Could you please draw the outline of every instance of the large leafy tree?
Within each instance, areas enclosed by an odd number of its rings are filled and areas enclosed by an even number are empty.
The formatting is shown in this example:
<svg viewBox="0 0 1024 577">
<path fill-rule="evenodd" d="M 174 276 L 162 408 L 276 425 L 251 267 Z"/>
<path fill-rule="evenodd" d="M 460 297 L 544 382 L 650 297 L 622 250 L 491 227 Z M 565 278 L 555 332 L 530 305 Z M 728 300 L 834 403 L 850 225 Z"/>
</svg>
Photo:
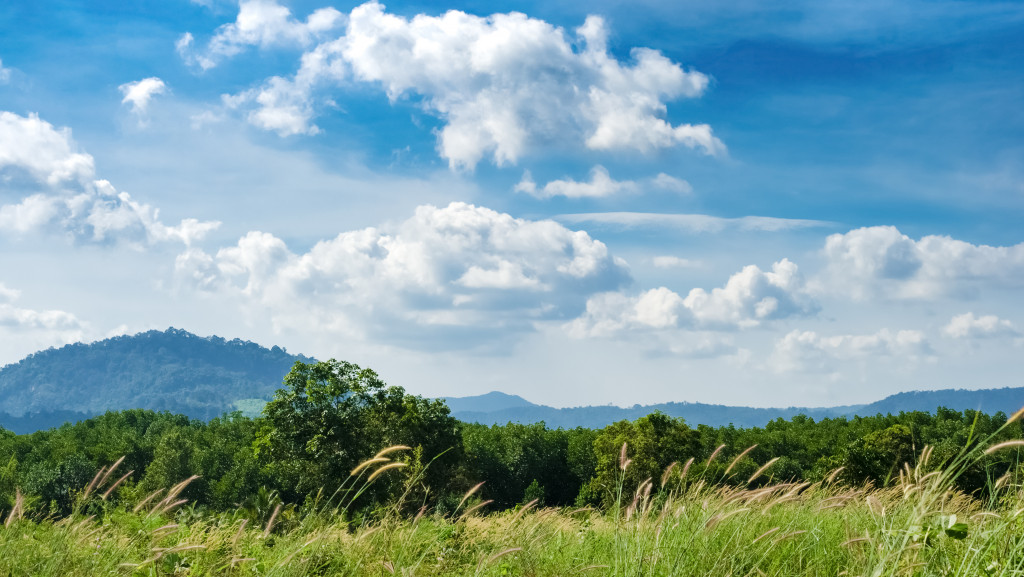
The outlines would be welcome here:
<svg viewBox="0 0 1024 577">
<path fill-rule="evenodd" d="M 648 479 L 657 486 L 665 469 L 673 462 L 682 463 L 688 458 L 697 455 L 700 449 L 698 434 L 686 424 L 683 419 L 670 417 L 660 412 L 656 412 L 635 421 L 621 421 L 605 427 L 594 439 L 593 445 L 596 458 L 595 475 L 583 489 L 580 496 L 581 503 L 598 503 L 606 507 L 612 506 L 619 497 L 619 482 L 627 501 L 639 486 Z M 621 452 L 623 444 L 627 445 L 628 466 L 622 469 Z"/>
<path fill-rule="evenodd" d="M 413 447 L 424 463 L 443 455 L 429 467 L 426 481 L 436 485 L 444 480 L 444 471 L 459 459 L 460 434 L 458 421 L 451 417 L 445 403 L 405 394 L 404 388 L 386 385 L 375 372 L 352 363 L 333 360 L 313 363 L 296 362 L 284 380 L 284 386 L 266 406 L 254 442 L 256 455 L 280 485 L 287 498 L 298 499 L 323 489 L 329 494 L 341 485 L 356 465 L 386 446 L 401 444 Z"/>
</svg>

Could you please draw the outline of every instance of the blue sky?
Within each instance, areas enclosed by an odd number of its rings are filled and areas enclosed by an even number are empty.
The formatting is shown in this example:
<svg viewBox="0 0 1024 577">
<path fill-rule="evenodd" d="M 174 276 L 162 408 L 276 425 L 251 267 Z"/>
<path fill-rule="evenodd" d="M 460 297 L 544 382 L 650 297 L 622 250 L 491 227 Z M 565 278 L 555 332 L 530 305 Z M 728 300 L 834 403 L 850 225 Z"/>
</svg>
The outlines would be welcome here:
<svg viewBox="0 0 1024 577">
<path fill-rule="evenodd" d="M 900 390 L 1020 386 L 1016 360 L 1024 350 L 1024 232 L 1024 6 L 1009 2 L 593 2 L 333 3 L 285 0 L 43 1 L 0 5 L 0 362 L 13 362 L 39 348 L 168 326 L 271 344 L 324 358 L 335 356 L 373 367 L 390 382 L 427 395 L 468 395 L 499 389 L 552 405 L 694 401 L 757 405 L 828 405 L 870 401 Z"/>
</svg>

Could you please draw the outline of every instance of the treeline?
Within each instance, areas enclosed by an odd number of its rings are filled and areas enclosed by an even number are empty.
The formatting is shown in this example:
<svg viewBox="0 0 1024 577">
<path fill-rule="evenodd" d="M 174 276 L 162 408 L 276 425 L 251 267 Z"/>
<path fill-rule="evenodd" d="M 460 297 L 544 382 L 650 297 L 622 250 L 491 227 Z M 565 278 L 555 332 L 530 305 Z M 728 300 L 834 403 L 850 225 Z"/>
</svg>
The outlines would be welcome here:
<svg viewBox="0 0 1024 577">
<path fill-rule="evenodd" d="M 138 410 L 112 412 L 76 423 L 20 436 L 0 428 L 0 515 L 20 499 L 39 515 L 66 514 L 75 504 L 76 495 L 92 481 L 98 469 L 119 461 L 117 476 L 128 473 L 113 499 L 138 502 L 191 476 L 199 476 L 181 494 L 197 509 L 221 510 L 265 506 L 267 501 L 302 505 L 339 489 L 357 466 L 388 446 L 403 445 L 410 449 L 389 454 L 389 464 L 402 474 L 383 476 L 358 501 L 368 511 L 375 503 L 394 502 L 397 494 L 414 510 L 424 505 L 450 511 L 457 508 L 467 490 L 484 481 L 476 496 L 493 501 L 492 508 L 507 508 L 534 500 L 549 506 L 607 506 L 616 500 L 618 487 L 629 493 L 651 479 L 654 490 L 700 479 L 708 483 L 760 485 L 779 481 L 815 481 L 831 476 L 852 484 L 869 482 L 881 487 L 896 478 L 906 462 L 913 466 L 925 445 L 933 447 L 930 466 L 938 468 L 978 443 L 1023 438 L 1020 422 L 1007 423 L 1007 415 L 951 410 L 815 420 L 801 416 L 752 428 L 688 426 L 684 421 L 658 413 L 596 429 L 549 429 L 542 424 L 489 426 L 462 423 L 453 418 L 444 402 L 406 394 L 402 388 L 384 385 L 374 372 L 346 362 L 296 363 L 261 417 L 252 420 L 236 412 L 207 422 L 165 412 Z M 975 461 L 955 482 L 964 492 L 984 495 L 1001 476 L 1021 470 L 1021 455 L 1014 451 L 1002 451 Z"/>
</svg>

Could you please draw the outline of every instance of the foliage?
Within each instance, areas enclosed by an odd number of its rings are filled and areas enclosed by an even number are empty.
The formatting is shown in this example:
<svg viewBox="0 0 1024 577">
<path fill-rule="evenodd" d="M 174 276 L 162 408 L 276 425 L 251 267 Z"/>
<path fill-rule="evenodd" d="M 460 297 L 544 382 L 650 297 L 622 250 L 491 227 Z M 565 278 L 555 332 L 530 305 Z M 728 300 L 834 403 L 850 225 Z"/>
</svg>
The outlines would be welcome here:
<svg viewBox="0 0 1024 577">
<path fill-rule="evenodd" d="M 409 395 L 400 387 L 387 385 L 372 371 L 347 362 L 331 360 L 309 364 L 297 361 L 284 380 L 285 388 L 279 390 L 265 408 L 253 445 L 256 458 L 266 466 L 267 473 L 280 481 L 283 493 L 291 499 L 325 490 L 329 493 L 339 487 L 358 463 L 370 457 L 381 447 L 400 445 L 419 447 L 426 459 L 440 458 L 430 473 L 444 475 L 459 457 L 459 425 L 442 402 Z"/>
<path fill-rule="evenodd" d="M 535 501 L 547 506 L 594 505 L 604 508 L 644 491 L 644 498 L 663 500 L 700 482 L 710 486 L 755 487 L 784 482 L 818 482 L 831 478 L 852 485 L 891 486 L 919 462 L 920 450 L 928 445 L 934 466 L 952 464 L 963 452 L 975 450 L 983 440 L 1000 441 L 1023 438 L 1020 421 L 1009 422 L 1005 414 L 948 410 L 815 420 L 805 416 L 774 420 L 759 428 L 688 426 L 683 420 L 658 413 L 596 429 L 552 429 L 541 423 L 486 426 L 456 422 L 443 402 L 424 399 L 383 383 L 373 371 L 340 361 L 296 363 L 262 416 L 253 420 L 235 411 L 205 422 L 178 414 L 137 409 L 108 413 L 54 429 L 19 435 L 0 429 L 0 516 L 14 509 L 20 497 L 23 510 L 37 516 L 65 515 L 78 505 L 78 492 L 98 468 L 118 462 L 125 479 L 108 504 L 136 503 L 191 476 L 196 476 L 180 493 L 200 514 L 232 512 L 258 495 L 272 495 L 286 507 L 336 507 L 340 497 L 353 497 L 357 480 L 351 470 L 382 447 L 398 445 L 411 447 L 390 457 L 404 475 L 387 476 L 349 502 L 352 517 L 379 515 L 383 503 L 397 502 L 403 511 L 417 511 L 425 504 L 449 512 L 487 501 L 489 510 L 511 509 Z M 1021 471 L 1018 451 L 1009 449 L 966 462 L 951 483 L 959 491 L 987 500 L 997 499 L 996 486 Z M 464 493 L 484 481 L 467 505 Z M 622 445 L 630 465 L 623 469 Z"/>
</svg>

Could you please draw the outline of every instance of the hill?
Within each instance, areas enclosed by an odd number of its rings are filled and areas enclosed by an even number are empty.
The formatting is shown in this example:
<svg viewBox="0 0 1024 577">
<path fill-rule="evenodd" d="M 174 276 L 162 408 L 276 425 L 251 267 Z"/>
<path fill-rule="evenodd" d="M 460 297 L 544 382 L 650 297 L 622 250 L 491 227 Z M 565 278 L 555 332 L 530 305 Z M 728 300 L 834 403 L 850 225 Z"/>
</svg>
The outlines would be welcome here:
<svg viewBox="0 0 1024 577">
<path fill-rule="evenodd" d="M 63 422 L 69 414 L 91 415 L 114 409 L 141 408 L 169 411 L 207 419 L 234 409 L 236 400 L 252 398 L 267 398 L 281 385 L 282 379 L 296 360 L 311 360 L 300 355 L 293 355 L 279 347 L 265 348 L 253 342 L 201 336 L 170 327 L 167 331 L 151 331 L 129 336 L 121 336 L 87 344 L 80 343 L 41 351 L 0 369 L 0 414 L 0 424 L 15 423 L 23 430 L 30 420 L 49 427 L 54 419 Z"/>
<path fill-rule="evenodd" d="M 489 413 L 507 410 L 525 410 L 529 408 L 541 407 L 517 395 L 512 395 L 496 391 L 481 395 L 464 397 L 442 397 L 453 413 Z"/>
<path fill-rule="evenodd" d="M 280 385 L 284 376 L 296 360 L 313 361 L 275 346 L 269 349 L 248 341 L 198 336 L 180 329 L 173 328 L 41 351 L 0 369 L 0 426 L 19 432 L 30 432 L 112 410 L 139 408 L 168 411 L 206 420 L 235 409 L 254 416 Z M 519 396 L 496 391 L 476 396 L 444 398 L 455 417 L 463 421 L 490 424 L 545 422 L 549 427 L 579 427 L 598 428 L 623 419 L 632 420 L 656 411 L 685 419 L 690 425 L 753 427 L 803 414 L 815 419 L 920 411 L 933 412 L 939 405 L 958 410 L 971 409 L 1010 413 L 1024 405 L 1024 387 L 1003 389 L 916 391 L 896 394 L 870 404 L 833 407 L 758 408 L 682 402 L 627 407 L 601 406 L 558 408 L 535 404 Z"/>
</svg>

